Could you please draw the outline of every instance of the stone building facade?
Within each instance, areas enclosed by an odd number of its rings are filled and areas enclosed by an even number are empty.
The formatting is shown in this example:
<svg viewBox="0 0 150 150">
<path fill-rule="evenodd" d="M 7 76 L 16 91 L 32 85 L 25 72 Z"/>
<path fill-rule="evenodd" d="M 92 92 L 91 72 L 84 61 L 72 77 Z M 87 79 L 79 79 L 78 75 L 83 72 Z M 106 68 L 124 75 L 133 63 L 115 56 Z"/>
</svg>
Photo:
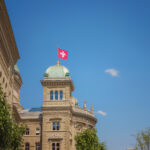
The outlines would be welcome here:
<svg viewBox="0 0 150 150">
<path fill-rule="evenodd" d="M 15 40 L 11 26 L 7 11 L 3 0 L 0 0 L 0 82 L 4 92 L 6 92 L 7 96 L 7 101 L 11 106 L 13 109 L 13 105 L 19 107 L 17 108 L 22 109 L 21 105 L 20 104 L 20 88 L 22 84 L 22 82 L 17 65 L 16 65 L 18 58 L 19 60 L 19 55 L 16 44 Z"/>
<path fill-rule="evenodd" d="M 20 88 L 22 84 L 22 80 L 20 75 L 19 70 L 16 64 L 19 58 L 19 55 L 13 33 L 9 19 L 5 5 L 4 0 L 0 0 L 0 82 L 4 92 L 6 92 L 7 96 L 7 101 L 11 106 L 13 113 L 14 111 L 15 117 L 17 122 L 26 124 L 27 127 L 25 135 L 23 136 L 24 144 L 22 145 L 22 149 L 29 150 L 76 150 L 75 145 L 75 136 L 79 133 L 88 128 L 94 128 L 97 121 L 93 113 L 93 106 L 91 106 L 91 110 L 87 110 L 85 103 L 83 108 L 80 108 L 76 99 L 71 95 L 74 89 L 74 85 L 71 79 L 69 71 L 66 67 L 59 64 L 59 62 L 55 65 L 50 67 L 45 71 L 43 79 L 41 80 L 41 84 L 43 87 L 43 104 L 41 108 L 27 110 L 22 107 L 20 103 Z"/>
<path fill-rule="evenodd" d="M 97 121 L 93 113 L 93 106 L 91 106 L 91 111 L 87 110 L 85 102 L 83 109 L 79 107 L 76 99 L 72 95 L 74 88 L 73 80 L 72 82 L 68 69 L 64 66 L 60 65 L 59 62 L 57 64 L 48 68 L 44 74 L 44 78 L 40 81 L 43 87 L 43 104 L 40 110 L 23 110 L 19 111 L 20 121 L 26 123 L 27 127 L 26 135 L 24 135 L 24 149 L 27 150 L 29 146 L 31 150 L 39 149 L 41 148 L 44 150 L 76 150 L 75 145 L 75 136 L 79 133 L 85 129 L 90 128 L 94 128 Z"/>
</svg>

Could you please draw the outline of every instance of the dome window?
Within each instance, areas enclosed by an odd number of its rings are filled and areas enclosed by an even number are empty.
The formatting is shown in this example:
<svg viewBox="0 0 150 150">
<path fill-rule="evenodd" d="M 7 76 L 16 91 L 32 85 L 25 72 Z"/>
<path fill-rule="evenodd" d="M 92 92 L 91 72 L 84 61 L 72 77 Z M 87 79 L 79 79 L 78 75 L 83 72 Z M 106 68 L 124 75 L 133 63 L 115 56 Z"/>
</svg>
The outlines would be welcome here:
<svg viewBox="0 0 150 150">
<path fill-rule="evenodd" d="M 60 91 L 60 100 L 63 100 L 63 91 Z"/>
<path fill-rule="evenodd" d="M 55 91 L 55 100 L 58 100 L 58 91 Z"/>
<path fill-rule="evenodd" d="M 51 91 L 50 94 L 50 100 L 53 100 L 53 91 Z"/>
</svg>

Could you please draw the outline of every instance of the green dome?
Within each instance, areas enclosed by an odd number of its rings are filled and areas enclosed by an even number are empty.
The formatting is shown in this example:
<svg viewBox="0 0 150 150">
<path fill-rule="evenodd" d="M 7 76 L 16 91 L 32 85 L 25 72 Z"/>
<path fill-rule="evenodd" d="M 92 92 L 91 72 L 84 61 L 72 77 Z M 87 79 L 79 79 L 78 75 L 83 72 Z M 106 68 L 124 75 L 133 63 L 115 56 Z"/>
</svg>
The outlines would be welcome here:
<svg viewBox="0 0 150 150">
<path fill-rule="evenodd" d="M 64 78 L 68 76 L 69 76 L 69 71 L 66 67 L 59 64 L 59 61 L 57 64 L 48 68 L 44 74 L 44 77 L 53 78 Z"/>
<path fill-rule="evenodd" d="M 19 69 L 17 65 L 18 64 L 14 65 L 14 70 L 19 73 Z"/>
</svg>

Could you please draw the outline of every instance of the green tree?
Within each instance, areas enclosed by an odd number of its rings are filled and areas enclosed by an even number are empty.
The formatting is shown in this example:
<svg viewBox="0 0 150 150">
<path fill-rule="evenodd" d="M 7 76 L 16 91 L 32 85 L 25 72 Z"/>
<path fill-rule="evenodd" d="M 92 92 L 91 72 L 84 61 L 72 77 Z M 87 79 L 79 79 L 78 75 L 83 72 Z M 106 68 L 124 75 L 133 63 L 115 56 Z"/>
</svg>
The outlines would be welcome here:
<svg viewBox="0 0 150 150">
<path fill-rule="evenodd" d="M 82 133 L 78 134 L 75 138 L 76 142 L 76 149 L 79 150 L 106 150 L 106 147 L 104 143 L 103 142 L 99 142 L 99 139 L 98 138 L 96 129 L 88 129 L 84 130 Z"/>
<path fill-rule="evenodd" d="M 10 107 L 6 102 L 6 95 L 7 94 L 3 93 L 1 85 L 0 86 L 0 150 L 20 150 L 20 147 L 22 143 L 22 137 L 25 131 L 25 126 L 21 124 L 16 123 L 14 119 L 13 118 L 12 114 L 10 113 L 11 111 Z"/>
<path fill-rule="evenodd" d="M 137 144 L 136 145 L 136 149 L 139 150 L 150 150 L 150 127 L 148 128 L 143 131 L 137 133 L 136 138 Z"/>
</svg>

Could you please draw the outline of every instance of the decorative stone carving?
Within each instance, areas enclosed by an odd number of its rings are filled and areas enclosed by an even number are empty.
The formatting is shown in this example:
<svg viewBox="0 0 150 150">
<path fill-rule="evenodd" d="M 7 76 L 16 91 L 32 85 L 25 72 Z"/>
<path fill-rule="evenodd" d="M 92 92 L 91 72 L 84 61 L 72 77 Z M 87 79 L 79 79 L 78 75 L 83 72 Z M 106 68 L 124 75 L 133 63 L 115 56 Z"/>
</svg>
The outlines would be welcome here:
<svg viewBox="0 0 150 150">
<path fill-rule="evenodd" d="M 53 140 L 51 141 L 56 140 L 62 140 L 63 139 L 62 135 L 58 134 L 53 134 L 49 137 L 48 141 L 50 141 Z"/>
</svg>

